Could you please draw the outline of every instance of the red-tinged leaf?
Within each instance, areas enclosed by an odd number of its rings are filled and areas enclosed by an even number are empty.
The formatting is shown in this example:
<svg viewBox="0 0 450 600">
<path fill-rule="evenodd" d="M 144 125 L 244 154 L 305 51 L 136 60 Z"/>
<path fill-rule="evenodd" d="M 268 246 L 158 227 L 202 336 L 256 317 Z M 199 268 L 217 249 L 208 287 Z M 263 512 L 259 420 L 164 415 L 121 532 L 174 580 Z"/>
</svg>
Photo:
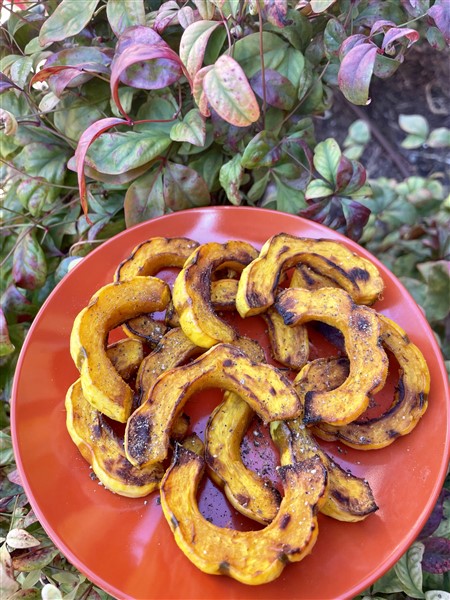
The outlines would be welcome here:
<svg viewBox="0 0 450 600">
<path fill-rule="evenodd" d="M 109 69 L 105 66 L 96 63 L 88 64 L 77 66 L 79 67 L 58 65 L 45 68 L 34 75 L 30 82 L 31 87 L 34 83 L 48 80 L 48 84 L 50 88 L 56 96 L 60 97 L 63 91 L 68 87 L 77 87 L 92 78 L 93 75 L 98 73 L 109 74 Z"/>
<path fill-rule="evenodd" d="M 11 88 L 20 89 L 14 82 L 5 75 L 2 73 L 0 73 L 0 94 L 6 91 Z"/>
<path fill-rule="evenodd" d="M 355 160 L 351 160 L 352 170 L 351 177 L 347 184 L 345 188 L 345 194 L 353 194 L 358 190 L 366 183 L 367 177 L 367 173 L 365 169 L 362 164 Z"/>
<path fill-rule="evenodd" d="M 39 33 L 39 40 L 41 47 L 53 42 L 64 40 L 79 33 L 90 21 L 98 4 L 99 0 L 84 0 L 82 8 L 79 3 L 72 0 L 62 0 L 56 7 L 54 11 L 44 22 Z"/>
<path fill-rule="evenodd" d="M 20 587 L 19 583 L 15 580 L 13 562 L 10 554 L 4 544 L 0 546 L 0 588 L 5 598 L 10 598 Z"/>
<path fill-rule="evenodd" d="M 205 206 L 210 204 L 210 195 L 206 183 L 197 171 L 187 166 L 167 161 L 163 179 L 163 186 L 164 200 L 167 208 L 175 211 L 200 206 Z"/>
<path fill-rule="evenodd" d="M 260 113 L 258 102 L 243 70 L 237 61 L 227 55 L 221 55 L 212 68 L 204 77 L 203 86 L 209 103 L 224 120 L 233 125 L 240 127 L 245 127 L 258 120 Z"/>
<path fill-rule="evenodd" d="M 441 491 L 437 501 L 425 525 L 421 531 L 418 537 L 419 540 L 422 541 L 433 534 L 439 526 L 444 517 L 444 503 L 450 496 L 450 491 L 444 488 Z"/>
<path fill-rule="evenodd" d="M 32 304 L 20 290 L 12 282 L 4 291 L 1 297 L 1 305 L 6 318 L 13 319 L 15 323 L 19 317 L 22 320 L 26 320 L 25 317 L 31 318 L 34 315 L 35 311 Z"/>
<path fill-rule="evenodd" d="M 213 69 L 214 65 L 210 65 L 199 70 L 196 74 L 194 78 L 193 85 L 193 96 L 201 114 L 205 117 L 209 117 L 211 113 L 208 106 L 208 100 L 204 88 L 204 79 L 207 73 Z"/>
<path fill-rule="evenodd" d="M 23 487 L 23 485 L 21 477 L 19 472 L 17 468 L 12 471 L 8 473 L 7 477 L 9 481 L 15 484 Z M 1 313 L 1 308 L 0 311 Z"/>
<path fill-rule="evenodd" d="M 446 0 L 436 0 L 435 4 L 428 10 L 428 14 L 434 21 L 437 27 L 441 32 L 447 44 L 450 44 L 450 3 Z"/>
<path fill-rule="evenodd" d="M 349 184 L 353 174 L 353 165 L 351 160 L 347 158 L 344 154 L 341 154 L 336 174 L 336 187 L 338 192 L 346 188 L 347 185 Z"/>
<path fill-rule="evenodd" d="M 395 27 L 388 30 L 385 35 L 381 47 L 385 52 L 389 53 L 390 46 L 394 43 L 393 42 L 404 37 L 406 37 L 408 41 L 408 47 L 410 47 L 413 43 L 417 42 L 420 36 L 418 32 L 412 29 L 404 28 L 397 28 Z"/>
<path fill-rule="evenodd" d="M 367 223 L 371 213 L 370 209 L 358 202 L 344 198 L 342 201 L 342 209 L 345 219 L 345 228 L 343 232 L 346 235 L 351 239 L 355 241 L 359 240 Z"/>
<path fill-rule="evenodd" d="M 38 540 L 24 529 L 16 528 L 12 528 L 8 533 L 6 537 L 6 542 L 10 548 L 19 549 L 24 549 L 39 546 L 41 542 Z"/>
<path fill-rule="evenodd" d="M 133 44 L 128 47 L 113 61 L 110 80 L 111 94 L 118 109 L 125 118 L 129 118 L 121 104 L 118 91 L 120 81 L 131 87 L 142 89 L 159 89 L 169 86 L 180 78 L 183 72 L 181 62 L 177 54 L 169 48 L 160 45 L 153 47 L 142 44 Z"/>
<path fill-rule="evenodd" d="M 86 186 L 84 167 L 86 155 L 90 146 L 101 134 L 115 126 L 120 125 L 128 125 L 130 121 L 114 117 L 110 117 L 98 121 L 86 129 L 80 138 L 75 153 L 75 158 L 81 205 L 85 215 L 87 215 L 88 207 L 87 203 Z"/>
<path fill-rule="evenodd" d="M 202 66 L 207 45 L 211 35 L 223 23 L 216 21 L 202 21 L 195 22 L 188 26 L 182 35 L 179 48 L 179 56 L 189 74 L 193 79 Z"/>
<path fill-rule="evenodd" d="M 264 78 L 261 70 L 256 73 L 250 80 L 251 87 L 260 98 L 264 100 L 264 89 L 265 91 L 265 99 L 268 105 L 273 106 L 282 110 L 290 110 L 297 100 L 297 92 L 290 80 L 282 75 L 277 71 L 268 68 L 264 73 Z"/>
<path fill-rule="evenodd" d="M 271 24 L 281 28 L 287 25 L 287 16 L 288 4 L 287 0 L 266 0 L 264 3 L 264 13 L 267 20 Z"/>
<path fill-rule="evenodd" d="M 370 102 L 369 97 L 369 89 L 378 50 L 377 47 L 371 44 L 362 44 L 356 46 L 346 54 L 340 65 L 338 76 L 338 85 L 347 100 L 357 105 L 366 105 Z"/>
<path fill-rule="evenodd" d="M 387 29 L 392 27 L 396 27 L 396 23 L 392 22 L 394 21 L 380 19 L 382 20 L 377 20 L 372 26 L 370 32 L 370 36 L 373 36 L 381 32 L 383 32 Z"/>
<path fill-rule="evenodd" d="M 15 570 L 23 572 L 29 572 L 43 568 L 51 562 L 58 554 L 58 550 L 53 547 L 40 547 L 36 548 L 32 548 L 21 553 L 14 553 L 12 560 L 12 564 Z"/>
<path fill-rule="evenodd" d="M 367 36 L 363 34 L 356 34 L 351 36 L 350 36 L 343 41 L 340 47 L 339 52 L 339 59 L 342 61 L 345 56 L 355 47 L 359 45 L 367 43 Z"/>
<path fill-rule="evenodd" d="M 32 233 L 26 233 L 17 243 L 13 255 L 13 261 L 12 274 L 14 282 L 18 287 L 31 290 L 38 289 L 44 285 L 47 277 L 47 266 L 45 254 L 35 237 Z"/>
<path fill-rule="evenodd" d="M 9 335 L 8 326 L 2 309 L 0 307 L 0 357 L 5 356 L 12 353 L 16 347 L 11 343 Z"/>
<path fill-rule="evenodd" d="M 178 17 L 178 14 L 180 10 L 179 6 L 175 0 L 170 0 L 163 3 L 159 8 L 156 15 L 153 25 L 154 30 L 160 35 L 167 27 L 176 25 L 180 24 Z"/>
<path fill-rule="evenodd" d="M 425 545 L 425 549 L 422 561 L 422 568 L 429 573 L 440 574 L 450 571 L 450 539 L 442 537 L 430 537 L 421 541 Z"/>
</svg>

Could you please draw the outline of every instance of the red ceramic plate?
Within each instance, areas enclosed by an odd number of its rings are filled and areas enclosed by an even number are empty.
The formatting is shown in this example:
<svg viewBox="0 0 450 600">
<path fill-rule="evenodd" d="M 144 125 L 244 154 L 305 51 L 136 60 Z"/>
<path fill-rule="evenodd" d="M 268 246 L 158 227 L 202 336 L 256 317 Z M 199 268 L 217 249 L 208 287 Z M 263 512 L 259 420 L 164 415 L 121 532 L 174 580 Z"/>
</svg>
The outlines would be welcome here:
<svg viewBox="0 0 450 600">
<path fill-rule="evenodd" d="M 449 398 L 446 372 L 434 337 L 420 309 L 396 278 L 362 248 L 327 228 L 294 216 L 268 210 L 238 207 L 192 209 L 155 219 L 126 231 L 105 243 L 76 266 L 53 291 L 33 323 L 19 360 L 13 389 L 12 418 L 13 438 L 17 463 L 30 503 L 48 534 L 69 561 L 101 588 L 120 599 L 259 599 L 265 598 L 321 600 L 353 597 L 370 585 L 399 559 L 416 537 L 432 509 L 443 483 L 449 458 Z M 234 239 L 245 240 L 259 247 L 272 235 L 281 232 L 315 238 L 324 237 L 342 241 L 355 252 L 372 260 L 379 267 L 386 284 L 384 298 L 375 307 L 400 324 L 425 355 L 431 372 L 431 390 L 428 410 L 414 431 L 385 449 L 363 452 L 328 443 L 327 448 L 341 465 L 368 479 L 380 509 L 361 523 L 343 523 L 319 514 L 319 537 L 311 555 L 299 563 L 289 565 L 275 582 L 261 586 L 245 586 L 225 577 L 207 575 L 197 570 L 176 546 L 155 494 L 143 499 L 129 499 L 112 494 L 90 478 L 90 470 L 66 432 L 64 401 L 66 390 L 78 375 L 69 355 L 69 337 L 74 318 L 98 288 L 111 281 L 116 267 L 141 241 L 154 236 L 186 236 L 201 242 Z M 220 513 L 232 521 L 236 518 L 212 487 L 202 492 L 210 495 L 210 500 L 203 498 L 201 504 L 207 513 L 209 503 L 220 507 Z M 200 398 L 192 401 L 200 431 L 211 407 Z"/>
</svg>

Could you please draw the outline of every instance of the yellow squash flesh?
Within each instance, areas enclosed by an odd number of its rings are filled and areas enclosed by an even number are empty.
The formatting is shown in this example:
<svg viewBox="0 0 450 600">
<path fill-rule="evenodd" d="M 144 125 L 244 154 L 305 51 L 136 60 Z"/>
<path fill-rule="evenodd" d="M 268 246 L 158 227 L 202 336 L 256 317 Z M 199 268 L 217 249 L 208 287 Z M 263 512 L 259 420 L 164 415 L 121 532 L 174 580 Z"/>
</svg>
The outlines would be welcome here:
<svg viewBox="0 0 450 600">
<path fill-rule="evenodd" d="M 230 241 L 223 244 L 212 242 L 203 244 L 196 249 L 188 259 L 176 279 L 173 288 L 173 302 L 175 309 L 179 316 L 181 326 L 186 335 L 198 346 L 209 348 L 215 344 L 221 342 L 232 343 L 237 337 L 236 331 L 228 324 L 223 321 L 216 313 L 211 300 L 211 286 L 213 275 L 217 270 L 231 269 L 239 273 L 259 254 L 249 243 L 237 241 Z"/>
<path fill-rule="evenodd" d="M 122 262 L 117 269 L 114 277 L 115 281 L 122 281 L 127 280 L 136 276 L 154 276 L 163 269 L 173 267 L 182 268 L 185 261 L 198 245 L 198 242 L 182 237 L 167 238 L 161 237 L 153 237 L 137 246 L 129 257 Z"/>
<path fill-rule="evenodd" d="M 394 355 L 399 365 L 399 378 L 391 406 L 381 415 L 363 420 L 357 420 L 342 427 L 335 427 L 320 423 L 315 424 L 314 431 L 320 438 L 332 441 L 337 440 L 348 446 L 365 450 L 379 449 L 388 446 L 401 436 L 408 434 L 414 429 L 427 409 L 430 384 L 430 376 L 428 367 L 421 351 L 409 339 L 402 328 L 384 315 L 378 314 L 381 325 L 381 339 L 384 347 Z M 304 378 L 299 374 L 299 381 L 295 384 L 305 388 L 307 382 L 310 390 L 313 386 L 317 388 L 324 379 L 324 363 L 318 363 L 314 373 L 305 373 Z M 336 368 L 335 383 L 339 384 L 339 372 Z"/>
<path fill-rule="evenodd" d="M 258 585 L 270 582 L 279 577 L 287 563 L 301 560 L 313 549 L 318 533 L 316 510 L 323 498 L 326 482 L 326 473 L 319 460 L 311 460 L 279 468 L 284 490 L 284 495 L 277 515 L 267 527 L 258 531 L 241 531 L 220 527 L 208 521 L 200 512 L 197 502 L 197 492 L 204 470 L 204 459 L 199 454 L 182 446 L 178 446 L 171 466 L 165 474 L 161 487 L 161 505 L 168 524 L 173 532 L 176 543 L 190 561 L 205 573 L 226 575 L 248 585 Z"/>
<path fill-rule="evenodd" d="M 362 304 L 373 304 L 381 295 L 384 285 L 377 268 L 369 261 L 353 253 L 341 243 L 324 239 L 317 240 L 280 233 L 272 237 L 263 245 L 258 258 L 250 263 L 243 271 L 240 278 L 236 300 L 237 309 L 242 318 L 262 313 L 274 303 L 278 284 L 283 271 L 295 266 L 299 263 L 303 263 L 313 268 L 323 275 L 329 277 L 350 294 L 354 302 Z"/>
<path fill-rule="evenodd" d="M 313 320 L 317 320 L 337 328 L 342 332 L 345 342 L 345 349 L 350 362 L 349 376 L 342 385 L 331 391 L 316 390 L 306 392 L 301 400 L 304 406 L 306 423 L 315 423 L 321 421 L 335 425 L 344 425 L 354 420 L 362 414 L 368 406 L 371 395 L 383 387 L 387 376 L 388 358 L 380 343 L 380 324 L 375 311 L 367 306 L 356 305 L 344 290 L 331 288 L 323 288 L 312 291 L 298 288 L 281 291 L 275 306 L 287 325 L 294 326 Z"/>
<path fill-rule="evenodd" d="M 319 510 L 324 514 L 340 521 L 353 522 L 361 521 L 378 509 L 374 499 L 372 490 L 368 482 L 343 469 L 325 452 L 321 449 L 308 429 L 299 418 L 282 422 L 274 422 L 270 424 L 271 435 L 280 452 L 280 459 L 281 465 L 291 464 L 300 460 L 318 456 L 321 460 L 328 473 L 328 487 L 325 495 L 326 500 Z"/>
<path fill-rule="evenodd" d="M 136 277 L 131 280 L 109 284 L 101 288 L 91 299 L 90 303 L 77 316 L 71 333 L 70 344 L 71 355 L 80 372 L 83 392 L 87 400 L 102 413 L 115 420 L 125 422 L 130 415 L 133 398 L 133 391 L 118 373 L 108 357 L 106 351 L 107 340 L 109 332 L 129 319 L 140 314 L 164 309 L 170 299 L 170 291 L 168 285 L 161 280 L 153 277 Z"/>
<path fill-rule="evenodd" d="M 144 403 L 133 413 L 128 421 L 125 434 L 125 448 L 128 459 L 135 465 L 144 465 L 163 460 L 167 455 L 169 436 L 174 421 L 192 394 L 203 389 L 216 387 L 235 392 L 253 408 L 265 422 L 288 418 L 295 418 L 301 409 L 299 399 L 290 382 L 276 369 L 270 365 L 252 362 L 245 353 L 235 346 L 227 344 L 218 344 L 189 364 L 175 368 L 161 375 L 151 389 Z"/>
<path fill-rule="evenodd" d="M 205 456 L 207 464 L 214 475 L 213 479 L 222 485 L 226 496 L 230 502 L 239 512 L 252 519 L 264 524 L 271 522 L 277 514 L 280 502 L 279 492 L 273 486 L 270 481 L 264 479 L 243 464 L 241 453 L 241 442 L 254 416 L 254 410 L 237 395 L 231 392 L 225 392 L 223 402 L 211 413 L 205 433 Z"/>
</svg>

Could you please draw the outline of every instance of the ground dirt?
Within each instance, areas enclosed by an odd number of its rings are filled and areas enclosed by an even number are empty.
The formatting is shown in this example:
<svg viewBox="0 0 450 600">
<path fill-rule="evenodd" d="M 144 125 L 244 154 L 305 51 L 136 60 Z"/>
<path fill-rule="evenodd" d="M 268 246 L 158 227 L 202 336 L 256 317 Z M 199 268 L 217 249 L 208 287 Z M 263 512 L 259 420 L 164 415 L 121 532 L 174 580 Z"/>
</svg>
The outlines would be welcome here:
<svg viewBox="0 0 450 600">
<path fill-rule="evenodd" d="M 321 119 L 316 120 L 317 141 L 334 136 L 341 145 L 347 134 L 349 125 L 358 118 L 368 119 L 372 132 L 372 140 L 360 160 L 367 170 L 370 178 L 387 177 L 401 180 L 412 174 L 427 177 L 433 175 L 437 177 L 447 186 L 450 182 L 450 153 L 448 149 L 438 149 L 423 147 L 416 150 L 403 149 L 400 144 L 407 134 L 399 128 L 398 119 L 400 114 L 420 114 L 426 118 L 430 126 L 430 130 L 439 127 L 450 127 L 450 52 L 433 50 L 427 43 L 418 49 L 412 48 L 405 58 L 404 62 L 393 76 L 387 79 L 374 78 L 370 89 L 371 103 L 364 107 L 350 105 L 340 93 L 336 93 L 332 109 Z"/>
</svg>

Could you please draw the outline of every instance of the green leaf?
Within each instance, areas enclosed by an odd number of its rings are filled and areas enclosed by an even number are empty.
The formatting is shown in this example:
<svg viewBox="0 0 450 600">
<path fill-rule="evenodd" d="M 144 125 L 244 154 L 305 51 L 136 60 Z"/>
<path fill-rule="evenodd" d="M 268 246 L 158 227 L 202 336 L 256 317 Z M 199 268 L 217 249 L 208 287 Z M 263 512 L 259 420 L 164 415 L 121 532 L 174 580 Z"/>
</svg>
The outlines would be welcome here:
<svg viewBox="0 0 450 600">
<path fill-rule="evenodd" d="M 405 137 L 401 142 L 401 146 L 406 149 L 414 149 L 419 148 L 425 143 L 425 139 L 421 136 L 413 134 L 411 134 Z"/>
<path fill-rule="evenodd" d="M 317 144 L 314 150 L 314 156 L 313 160 L 314 166 L 320 175 L 331 184 L 336 185 L 336 179 L 341 157 L 341 151 L 338 144 L 334 138 L 329 138 Z"/>
<path fill-rule="evenodd" d="M 427 145 L 433 148 L 446 148 L 450 147 L 450 129 L 443 127 L 432 130 L 427 140 L 426 141 Z"/>
<path fill-rule="evenodd" d="M 146 20 L 144 4 L 143 0 L 108 0 L 106 10 L 108 21 L 113 31 L 118 38 L 126 28 L 137 25 L 145 25 Z"/>
<path fill-rule="evenodd" d="M 64 40 L 79 33 L 90 21 L 98 4 L 99 0 L 63 0 L 57 6 L 54 12 L 44 21 L 39 34 L 39 41 L 42 47 L 56 41 Z"/>
<path fill-rule="evenodd" d="M 41 596 L 42 594 L 42 600 L 63 600 L 63 597 L 60 591 L 55 585 L 51 584 L 45 584 L 43 588 L 42 589 Z"/>
<path fill-rule="evenodd" d="M 215 191 L 220 188 L 219 179 L 219 172 L 224 160 L 223 153 L 217 147 L 213 147 L 205 153 L 189 162 L 189 166 L 197 171 L 199 174 L 205 181 L 210 191 Z"/>
<path fill-rule="evenodd" d="M 181 59 L 192 79 L 203 65 L 204 58 L 208 42 L 212 34 L 222 23 L 219 21 L 201 20 L 193 23 L 186 28 L 180 40 L 179 53 Z"/>
<path fill-rule="evenodd" d="M 340 47 L 346 36 L 346 32 L 344 26 L 337 19 L 333 18 L 327 22 L 324 32 L 324 43 L 325 53 L 328 58 L 336 57 L 339 55 L 339 51 Z"/>
<path fill-rule="evenodd" d="M 450 592 L 445 591 L 441 590 L 430 590 L 425 593 L 425 599 L 428 600 L 450 600 Z"/>
<path fill-rule="evenodd" d="M 10 68 L 10 78 L 16 85 L 22 89 L 24 88 L 27 82 L 28 77 L 32 69 L 33 65 L 33 59 L 28 56 L 23 56 L 14 61 Z"/>
<path fill-rule="evenodd" d="M 145 131 L 161 131 L 168 135 L 172 127 L 178 120 L 177 114 L 178 107 L 174 98 L 170 93 L 162 95 L 155 91 L 150 98 L 139 107 L 137 114 L 137 120 L 148 120 L 153 122 L 144 123 L 140 123 L 135 126 L 134 130 L 138 132 Z"/>
<path fill-rule="evenodd" d="M 125 196 L 124 205 L 124 209 L 126 226 L 130 227 L 134 225 L 164 214 L 165 208 L 162 173 L 160 166 L 156 166 L 144 175 L 135 180 L 128 189 Z"/>
<path fill-rule="evenodd" d="M 204 90 L 209 103 L 224 120 L 233 125 L 240 127 L 245 127 L 258 120 L 260 113 L 259 105 L 244 72 L 236 60 L 226 55 L 222 55 L 216 62 L 212 69 L 206 73 L 203 82 Z"/>
<path fill-rule="evenodd" d="M 313 199 L 327 197 L 333 194 L 333 190 L 327 182 L 319 179 L 311 181 L 308 185 L 305 192 L 305 199 Z"/>
<path fill-rule="evenodd" d="M 267 192 L 264 198 L 264 203 L 275 203 L 276 209 L 282 212 L 293 214 L 298 214 L 301 210 L 307 206 L 303 192 L 287 185 L 276 176 L 274 176 L 274 185 L 267 188 Z"/>
<path fill-rule="evenodd" d="M 163 181 L 163 186 L 164 200 L 167 207 L 175 211 L 201 206 L 207 206 L 210 202 L 210 194 L 206 183 L 198 173 L 193 169 L 184 165 L 167 161 L 164 172 Z"/>
<path fill-rule="evenodd" d="M 104 110 L 107 106 L 107 101 L 95 102 L 87 98 L 82 98 L 71 96 L 62 99 L 58 108 L 54 115 L 54 121 L 56 128 L 73 141 L 77 142 L 84 131 L 91 125 L 103 117 Z"/>
<path fill-rule="evenodd" d="M 314 13 L 321 13 L 326 11 L 332 5 L 337 1 L 335 0 L 311 0 L 310 3 L 311 9 L 312 9 Z"/>
<path fill-rule="evenodd" d="M 126 172 L 148 163 L 162 154 L 171 143 L 170 137 L 165 135 L 161 132 L 148 130 L 142 132 L 106 133 L 102 135 L 93 143 L 89 149 L 88 156 L 94 168 L 103 173 L 110 174 L 118 174 Z"/>
<path fill-rule="evenodd" d="M 425 596 L 422 590 L 422 580 L 423 576 L 421 563 L 424 550 L 423 544 L 419 542 L 415 542 L 401 558 L 396 564 L 394 568 L 396 574 L 402 586 L 402 591 L 412 598 L 424 598 Z"/>
<path fill-rule="evenodd" d="M 242 158 L 240 154 L 236 154 L 233 158 L 221 167 L 219 177 L 220 183 L 226 194 L 229 201 L 234 205 L 240 205 L 242 202 L 243 196 L 240 190 L 244 175 L 244 170 L 241 164 L 241 160 Z"/>
<path fill-rule="evenodd" d="M 51 183 L 62 183 L 65 175 L 68 157 L 68 151 L 60 146 L 47 144 L 47 143 L 34 142 L 25 146 L 20 153 L 14 160 L 15 165 L 20 169 L 26 172 L 27 175 L 33 177 L 39 177 Z"/>
<path fill-rule="evenodd" d="M 269 32 L 263 32 L 262 36 L 257 33 L 251 34 L 244 37 L 235 43 L 233 57 L 241 66 L 248 78 L 251 78 L 257 71 L 261 70 L 260 47 L 260 41 L 263 47 L 264 63 L 265 68 L 274 70 L 278 70 L 279 65 L 283 62 L 286 53 L 290 46 L 277 35 Z"/>
<path fill-rule="evenodd" d="M 255 203 L 259 201 L 263 196 L 266 190 L 268 183 L 269 183 L 270 173 L 268 170 L 264 175 L 255 181 L 252 186 L 247 193 L 247 197 L 250 202 Z"/>
<path fill-rule="evenodd" d="M 362 119 L 358 119 L 351 124 L 348 130 L 348 135 L 344 142 L 344 146 L 350 145 L 355 143 L 363 145 L 367 144 L 370 140 L 371 136 L 370 128 L 368 124 Z"/>
<path fill-rule="evenodd" d="M 2 357 L 10 354 L 15 351 L 15 347 L 12 343 L 9 336 L 8 326 L 3 312 L 2 308 L 0 308 L 0 357 Z"/>
<path fill-rule="evenodd" d="M 173 125 L 170 132 L 170 137 L 173 141 L 184 142 L 188 142 L 196 146 L 203 146 L 205 142 L 206 132 L 205 120 L 198 109 L 191 109 L 184 118 L 182 122 L 178 122 Z"/>
<path fill-rule="evenodd" d="M 244 168 L 252 169 L 260 167 L 267 167 L 272 166 L 279 160 L 281 153 L 281 147 L 278 138 L 268 131 L 261 131 L 249 142 L 242 156 L 241 163 Z"/>
<path fill-rule="evenodd" d="M 409 115 L 401 114 L 398 119 L 400 128 L 407 133 L 415 135 L 425 140 L 427 138 L 429 131 L 429 126 L 427 120 L 421 115 Z"/>
<path fill-rule="evenodd" d="M 422 263 L 417 266 L 428 286 L 428 291 L 424 305 L 428 320 L 432 322 L 446 318 L 449 313 L 449 305 L 448 300 L 450 297 L 450 270 L 449 263 L 443 259 L 439 261 Z"/>
</svg>

